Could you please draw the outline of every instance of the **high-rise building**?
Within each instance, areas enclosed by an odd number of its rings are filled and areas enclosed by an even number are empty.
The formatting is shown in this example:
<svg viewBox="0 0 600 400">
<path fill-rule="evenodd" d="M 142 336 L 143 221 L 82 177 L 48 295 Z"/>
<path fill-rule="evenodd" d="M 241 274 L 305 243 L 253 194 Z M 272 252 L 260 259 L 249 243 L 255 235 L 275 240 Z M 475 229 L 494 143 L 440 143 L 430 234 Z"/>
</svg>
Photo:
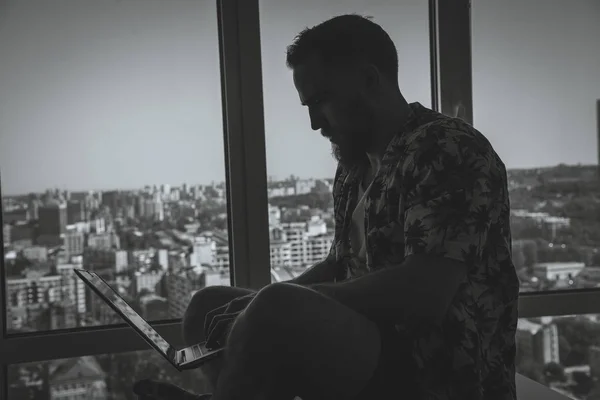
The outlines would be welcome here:
<svg viewBox="0 0 600 400">
<path fill-rule="evenodd" d="M 132 295 L 136 295 L 140 293 L 143 289 L 153 292 L 156 285 L 162 278 L 165 273 L 164 271 L 150 270 L 143 271 L 145 272 L 135 271 L 131 277 Z"/>
<path fill-rule="evenodd" d="M 208 238 L 200 236 L 194 239 L 193 248 L 193 252 L 190 257 L 191 265 L 195 267 L 200 267 L 204 265 L 208 265 L 212 266 L 216 264 L 216 243 L 212 240 Z"/>
<path fill-rule="evenodd" d="M 159 249 L 156 254 L 157 260 L 163 271 L 168 271 L 169 269 L 169 257 L 168 250 L 166 249 Z"/>
<path fill-rule="evenodd" d="M 70 231 L 65 234 L 64 241 L 65 256 L 68 261 L 71 257 L 82 254 L 84 249 L 84 244 L 85 238 L 83 233 L 78 231 Z"/>
<path fill-rule="evenodd" d="M 84 249 L 83 258 L 83 268 L 95 272 L 110 284 L 115 281 L 118 274 L 126 271 L 128 264 L 128 257 L 127 252 L 123 250 L 105 249 L 97 249 L 88 247 Z M 104 323 L 109 323 L 108 320 L 112 318 L 114 313 L 111 314 L 111 309 L 90 290 L 86 289 L 86 309 L 95 320 Z"/>
<path fill-rule="evenodd" d="M 66 232 L 67 218 L 67 208 L 65 203 L 54 202 L 42 206 L 38 208 L 39 218 L 39 230 L 38 232 L 39 236 L 52 236 L 61 237 Z"/>
<path fill-rule="evenodd" d="M 120 204 L 119 199 L 120 201 L 120 196 L 118 191 L 107 191 L 102 193 L 102 205 L 108 208 L 113 216 L 116 215 L 118 209 Z"/>
<path fill-rule="evenodd" d="M 136 217 L 136 206 L 132 204 L 130 204 L 124 207 L 124 217 L 130 219 L 135 219 Z"/>
<path fill-rule="evenodd" d="M 67 224 L 74 224 L 85 220 L 85 207 L 83 202 L 79 201 L 69 201 L 67 204 Z"/>
<path fill-rule="evenodd" d="M 185 182 L 181 187 L 181 191 L 180 195 L 182 200 L 186 200 L 189 196 L 189 187 Z"/>
<path fill-rule="evenodd" d="M 269 225 L 272 226 L 278 225 L 280 224 L 281 216 L 281 211 L 279 207 L 275 206 L 273 206 L 269 204 L 268 207 L 268 217 Z"/>
<path fill-rule="evenodd" d="M 67 296 L 71 301 L 77 313 L 82 314 L 86 312 L 85 295 L 86 284 L 81 279 L 76 276 L 73 270 L 83 268 L 82 264 L 76 263 L 70 264 L 61 264 L 57 265 L 57 271 L 62 279 L 62 287 L 66 289 Z"/>
<path fill-rule="evenodd" d="M 88 247 L 84 249 L 83 256 L 83 260 L 84 268 L 96 272 L 100 275 L 108 277 L 107 279 L 114 280 L 114 275 L 123 271 L 127 268 L 128 262 L 128 258 L 127 251 L 111 249 L 97 249 Z"/>
<path fill-rule="evenodd" d="M 120 249 L 120 239 L 116 232 L 112 231 L 107 232 L 92 234 L 88 237 L 88 246 L 92 248 L 103 249 Z"/>
<path fill-rule="evenodd" d="M 518 322 L 518 327 L 516 335 L 517 346 L 523 359 L 530 359 L 536 362 L 544 365 L 551 362 L 560 363 L 559 350 L 559 343 L 558 328 L 556 324 L 550 321 L 544 321 L 537 323 L 521 318 Z"/>
<path fill-rule="evenodd" d="M 104 217 L 99 216 L 94 218 L 89 221 L 89 231 L 95 233 L 100 234 L 106 231 L 107 227 L 107 225 L 106 221 Z"/>
<path fill-rule="evenodd" d="M 23 247 L 31 246 L 34 234 L 34 230 L 30 224 L 25 222 L 21 222 L 14 225 L 9 226 L 9 231 L 10 243 L 18 247 Z"/>
<path fill-rule="evenodd" d="M 290 265 L 291 261 L 291 243 L 288 242 L 286 232 L 282 228 L 278 227 L 270 227 L 270 260 L 271 266 L 286 266 Z"/>
<path fill-rule="evenodd" d="M 329 253 L 330 248 L 333 240 L 333 234 L 326 234 L 314 236 L 310 236 L 306 239 L 307 245 L 307 257 L 304 262 L 308 265 L 312 265 L 325 259 Z"/>
<path fill-rule="evenodd" d="M 84 216 L 86 220 L 90 219 L 91 217 L 93 212 L 99 209 L 101 203 L 99 194 L 93 192 L 89 192 L 86 196 L 84 202 L 85 215 Z"/>
<path fill-rule="evenodd" d="M 172 318 L 179 318 L 183 315 L 194 293 L 206 286 L 206 276 L 202 268 L 196 268 L 184 267 L 167 274 L 167 288 L 169 308 L 169 316 Z"/>
<path fill-rule="evenodd" d="M 39 214 L 38 211 L 41 204 L 39 200 L 33 195 L 34 196 L 30 196 L 28 203 L 28 208 L 29 218 L 33 220 L 37 220 L 39 218 Z"/>
<path fill-rule="evenodd" d="M 48 327 L 41 327 L 37 325 L 47 309 L 48 304 L 63 300 L 61 288 L 61 276 L 55 275 L 32 278 L 8 279 L 6 283 L 7 295 L 7 328 L 10 330 L 20 329 L 25 327 L 30 328 L 37 329 L 41 328 L 48 329 Z"/>
</svg>

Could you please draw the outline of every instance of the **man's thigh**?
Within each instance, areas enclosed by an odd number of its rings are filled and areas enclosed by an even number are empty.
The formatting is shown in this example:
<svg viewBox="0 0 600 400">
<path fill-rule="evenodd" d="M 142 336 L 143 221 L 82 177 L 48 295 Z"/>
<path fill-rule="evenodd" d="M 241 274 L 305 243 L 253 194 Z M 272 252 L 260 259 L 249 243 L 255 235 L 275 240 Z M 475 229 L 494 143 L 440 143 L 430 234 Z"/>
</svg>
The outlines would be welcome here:
<svg viewBox="0 0 600 400">
<path fill-rule="evenodd" d="M 269 335 L 283 358 L 287 373 L 291 372 L 295 378 L 299 396 L 306 400 L 324 398 L 353 398 L 363 391 L 375 373 L 380 360 L 381 338 L 378 326 L 364 316 L 334 300 L 306 287 L 285 283 L 269 285 L 259 293 L 254 301 L 256 309 L 268 313 L 271 317 L 261 321 L 271 325 L 274 332 Z"/>
<path fill-rule="evenodd" d="M 207 313 L 230 302 L 235 299 L 249 294 L 256 291 L 237 287 L 219 286 L 209 286 L 200 290 L 193 295 L 184 314 L 182 322 L 184 342 L 189 346 L 203 341 L 207 338 L 204 329 L 205 317 Z"/>
</svg>

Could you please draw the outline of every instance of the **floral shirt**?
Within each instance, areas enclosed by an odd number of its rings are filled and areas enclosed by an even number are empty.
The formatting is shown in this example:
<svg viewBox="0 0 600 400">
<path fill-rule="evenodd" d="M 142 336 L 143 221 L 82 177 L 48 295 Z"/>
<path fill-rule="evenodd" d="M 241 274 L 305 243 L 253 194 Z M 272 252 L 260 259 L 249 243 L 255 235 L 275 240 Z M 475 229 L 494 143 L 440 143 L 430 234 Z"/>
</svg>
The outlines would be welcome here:
<svg viewBox="0 0 600 400">
<path fill-rule="evenodd" d="M 366 261 L 356 256 L 350 243 L 353 212 L 357 204 L 363 167 L 356 166 L 352 170 L 338 166 L 334 182 L 335 235 L 330 254 L 343 267 L 345 279 L 351 279 L 377 269 L 398 266 L 411 254 L 427 253 L 455 259 L 465 263 L 468 269 L 467 277 L 462 283 L 441 327 L 424 326 L 399 319 L 396 329 L 408 344 L 419 398 L 425 400 L 515 400 L 515 335 L 518 316 L 517 307 L 519 283 L 511 257 L 510 207 L 505 166 L 486 138 L 463 120 L 446 116 L 413 102 L 409 119 L 402 131 L 392 139 L 386 150 L 365 202 Z"/>
</svg>

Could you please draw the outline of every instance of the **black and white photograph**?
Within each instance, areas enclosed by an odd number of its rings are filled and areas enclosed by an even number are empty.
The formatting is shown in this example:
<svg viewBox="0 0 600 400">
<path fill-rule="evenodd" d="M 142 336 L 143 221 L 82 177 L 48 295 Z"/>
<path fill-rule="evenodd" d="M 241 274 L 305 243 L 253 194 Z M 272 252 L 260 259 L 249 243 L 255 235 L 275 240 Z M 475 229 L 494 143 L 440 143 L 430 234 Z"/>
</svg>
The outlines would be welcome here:
<svg viewBox="0 0 600 400">
<path fill-rule="evenodd" d="M 95 272 L 120 294 L 114 300 L 141 324 L 169 321 L 177 324 L 185 343 L 236 341 L 253 330 L 242 324 L 256 316 L 263 299 L 309 310 L 321 295 L 321 323 L 339 326 L 326 318 L 335 298 L 358 322 L 345 330 L 381 325 L 366 303 L 342 294 L 412 257 L 429 253 L 447 261 L 413 285 L 443 296 L 455 276 L 448 271 L 464 259 L 465 269 L 447 299 L 454 337 L 477 325 L 478 344 L 506 341 L 475 356 L 465 350 L 476 342 L 445 343 L 461 356 L 433 360 L 417 341 L 434 341 L 431 337 L 414 339 L 415 371 L 398 373 L 398 380 L 413 382 L 422 399 L 483 400 L 485 394 L 503 392 L 502 400 L 516 400 L 514 374 L 566 399 L 600 400 L 600 0 L 452 0 L 441 9 L 438 0 L 302 0 L 159 0 L 0 0 L 0 192 L 2 196 L 3 294 L 2 351 L 21 336 L 36 340 L 63 330 L 77 347 L 77 334 L 123 323 L 122 319 L 75 275 L 74 268 Z M 43 358 L 1 355 L 0 400 L 53 399 L 138 399 L 131 388 L 143 378 L 168 384 L 207 400 L 311 398 L 324 376 L 306 378 L 308 392 L 260 392 L 246 383 L 222 383 L 242 374 L 242 355 L 225 351 L 226 372 L 216 381 L 203 369 L 178 372 L 149 347 L 115 352 L 106 344 L 102 355 L 83 347 L 76 358 L 63 358 L 59 348 Z M 386 95 L 343 102 L 356 89 L 342 84 L 346 72 L 322 77 L 311 69 L 310 46 L 326 46 L 327 22 L 333 31 L 336 18 L 387 32 L 397 52 L 397 84 L 404 108 L 385 114 Z M 376 398 L 373 379 L 363 388 L 371 355 L 366 349 L 339 356 L 328 368 L 365 364 L 349 368 L 347 387 L 322 389 L 331 398 Z M 344 51 L 369 54 L 377 68 L 372 85 L 396 86 L 395 73 L 384 72 L 385 49 L 365 49 L 366 37 L 358 43 L 351 40 L 322 58 L 331 61 Z M 327 330 L 306 327 L 314 321 L 290 311 L 294 323 L 267 337 L 293 347 L 302 343 L 301 327 L 314 334 Z M 247 18 L 258 39 L 231 38 L 232 10 L 257 9 Z M 432 27 L 448 13 L 469 14 L 469 29 L 437 24 L 461 39 L 456 41 L 434 35 Z M 417 132 L 385 140 L 379 159 L 371 154 L 379 124 L 399 122 L 395 128 Z M 455 388 L 433 379 L 433 368 L 463 363 L 484 366 L 479 372 L 452 372 Z M 340 267 L 327 285 L 309 279 L 311 269 L 333 259 Z M 208 306 L 218 296 L 248 299 L 225 310 Z M 503 372 L 494 370 L 500 359 L 482 359 L 495 352 L 512 355 Z M 456 317 L 470 301 L 478 302 L 473 320 Z M 322 353 L 335 354 L 352 338 L 331 345 L 323 338 Z M 232 41 L 242 60 L 221 62 Z M 393 321 L 392 334 L 412 334 L 411 325 Z M 270 374 L 271 369 L 244 363 L 247 372 Z M 204 314 L 210 311 L 220 317 L 205 324 Z M 476 374 L 491 374 L 466 388 Z M 424 129 L 426 119 L 440 126 Z M 510 382 L 497 383 L 510 373 Z"/>
</svg>

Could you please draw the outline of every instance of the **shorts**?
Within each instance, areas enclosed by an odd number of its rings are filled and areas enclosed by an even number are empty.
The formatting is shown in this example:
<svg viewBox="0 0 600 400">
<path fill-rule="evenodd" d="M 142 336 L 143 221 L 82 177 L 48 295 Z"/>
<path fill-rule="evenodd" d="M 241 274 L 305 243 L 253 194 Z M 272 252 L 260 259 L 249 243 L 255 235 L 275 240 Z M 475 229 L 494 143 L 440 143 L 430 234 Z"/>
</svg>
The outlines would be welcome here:
<svg viewBox="0 0 600 400">
<path fill-rule="evenodd" d="M 408 341 L 403 339 L 402 335 L 395 330 L 394 326 L 379 324 L 379 328 L 381 337 L 381 352 L 379 362 L 373 377 L 369 381 L 367 385 L 361 392 L 356 400 L 384 400 L 391 399 L 414 400 L 418 398 L 415 383 L 415 367 L 412 360 L 410 347 L 407 345 Z"/>
</svg>

